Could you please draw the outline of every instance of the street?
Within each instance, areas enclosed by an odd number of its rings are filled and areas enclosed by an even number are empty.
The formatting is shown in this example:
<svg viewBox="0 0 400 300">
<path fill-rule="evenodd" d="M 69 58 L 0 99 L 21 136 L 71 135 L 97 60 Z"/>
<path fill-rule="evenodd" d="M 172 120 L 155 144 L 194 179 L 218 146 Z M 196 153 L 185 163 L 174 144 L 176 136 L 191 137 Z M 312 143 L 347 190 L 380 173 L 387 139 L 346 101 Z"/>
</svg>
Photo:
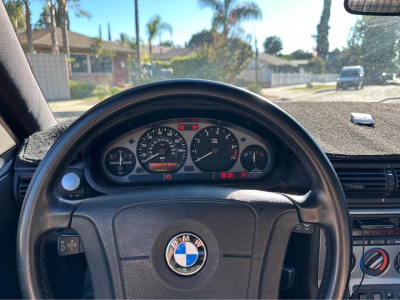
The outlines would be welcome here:
<svg viewBox="0 0 400 300">
<path fill-rule="evenodd" d="M 305 85 L 293 87 L 294 86 L 265 89 L 262 90 L 261 94 L 268 99 L 274 102 L 291 101 L 340 101 L 363 102 L 373 102 L 396 103 L 400 103 L 400 80 L 388 81 L 387 85 L 374 85 L 366 86 L 361 90 L 355 90 L 354 88 L 350 88 L 347 90 L 341 90 L 337 91 L 334 87 L 334 83 L 331 83 L 329 88 L 318 90 L 302 89 Z"/>
</svg>

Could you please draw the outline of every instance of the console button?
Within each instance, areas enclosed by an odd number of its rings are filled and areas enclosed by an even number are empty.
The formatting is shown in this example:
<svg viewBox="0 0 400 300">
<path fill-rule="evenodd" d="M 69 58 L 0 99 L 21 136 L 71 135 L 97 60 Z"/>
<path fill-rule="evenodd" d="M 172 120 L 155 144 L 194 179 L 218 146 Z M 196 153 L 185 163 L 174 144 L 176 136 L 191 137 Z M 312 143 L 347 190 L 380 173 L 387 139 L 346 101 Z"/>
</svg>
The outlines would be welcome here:
<svg viewBox="0 0 400 300">
<path fill-rule="evenodd" d="M 387 239 L 386 242 L 388 245 L 395 245 L 400 244 L 400 239 L 397 239 L 393 238 L 391 239 Z"/>
<path fill-rule="evenodd" d="M 385 290 L 385 299 L 388 300 L 393 300 L 394 298 L 394 291 L 392 290 Z"/>
<path fill-rule="evenodd" d="M 382 296 L 380 292 L 373 292 L 372 294 L 373 300 L 381 300 L 382 298 Z"/>
<path fill-rule="evenodd" d="M 386 241 L 384 240 L 378 239 L 380 240 L 371 240 L 369 241 L 370 245 L 385 245 L 386 243 Z"/>
<path fill-rule="evenodd" d="M 368 298 L 367 294 L 365 293 L 358 293 L 358 299 L 367 300 Z"/>
<path fill-rule="evenodd" d="M 80 237 L 77 235 L 65 235 L 63 234 L 59 236 L 57 249 L 58 247 L 58 252 L 59 256 L 66 256 L 76 254 L 83 252 L 83 249 L 80 241 Z"/>
<path fill-rule="evenodd" d="M 363 240 L 358 240 L 360 239 L 356 240 L 358 239 L 353 239 L 353 245 L 358 246 L 362 246 L 363 244 Z M 369 244 L 369 241 L 367 240 L 366 239 L 364 244 L 367 245 Z"/>
</svg>

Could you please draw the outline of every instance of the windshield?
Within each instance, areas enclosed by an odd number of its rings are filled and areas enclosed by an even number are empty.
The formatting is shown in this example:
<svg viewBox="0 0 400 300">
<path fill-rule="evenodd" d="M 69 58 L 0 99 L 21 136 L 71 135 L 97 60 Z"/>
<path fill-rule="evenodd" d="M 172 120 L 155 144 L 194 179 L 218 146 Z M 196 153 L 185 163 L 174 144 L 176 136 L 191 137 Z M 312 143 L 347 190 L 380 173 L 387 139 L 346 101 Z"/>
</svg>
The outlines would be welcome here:
<svg viewBox="0 0 400 300">
<path fill-rule="evenodd" d="M 175 78 L 200 78 L 228 83 L 256 92 L 274 102 L 307 101 L 364 101 L 388 103 L 398 102 L 400 89 L 397 75 L 399 71 L 399 17 L 354 16 L 346 12 L 342 0 L 279 0 L 245 0 L 136 0 L 95 1 L 87 0 L 48 0 L 36 1 L 2 0 L 5 6 L 34 74 L 51 109 L 59 120 L 78 116 L 97 103 L 119 92 L 144 83 Z M 359 66 L 364 70 L 361 77 L 356 69 L 342 69 L 350 66 Z"/>
<path fill-rule="evenodd" d="M 354 69 L 345 69 L 340 72 L 340 77 L 357 77 L 359 75 L 359 71 Z"/>
</svg>

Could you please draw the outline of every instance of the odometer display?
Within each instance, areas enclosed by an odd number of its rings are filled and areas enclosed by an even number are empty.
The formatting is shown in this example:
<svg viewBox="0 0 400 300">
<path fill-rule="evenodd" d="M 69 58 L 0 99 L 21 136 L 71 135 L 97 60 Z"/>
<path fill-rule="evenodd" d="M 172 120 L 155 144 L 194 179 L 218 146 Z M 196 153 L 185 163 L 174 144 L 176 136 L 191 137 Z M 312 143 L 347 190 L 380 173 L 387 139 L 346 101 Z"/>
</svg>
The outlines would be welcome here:
<svg viewBox="0 0 400 300">
<path fill-rule="evenodd" d="M 191 144 L 191 153 L 192 159 L 197 168 L 204 172 L 224 172 L 230 170 L 237 161 L 239 149 L 236 137 L 226 128 L 218 126 L 211 126 L 203 129 L 196 134 Z"/>
<path fill-rule="evenodd" d="M 187 148 L 186 141 L 180 133 L 170 127 L 161 127 L 154 128 L 149 130 L 143 134 L 138 143 L 137 149 L 138 159 L 143 168 L 150 173 L 170 173 L 177 172 L 185 163 L 187 156 Z"/>
</svg>

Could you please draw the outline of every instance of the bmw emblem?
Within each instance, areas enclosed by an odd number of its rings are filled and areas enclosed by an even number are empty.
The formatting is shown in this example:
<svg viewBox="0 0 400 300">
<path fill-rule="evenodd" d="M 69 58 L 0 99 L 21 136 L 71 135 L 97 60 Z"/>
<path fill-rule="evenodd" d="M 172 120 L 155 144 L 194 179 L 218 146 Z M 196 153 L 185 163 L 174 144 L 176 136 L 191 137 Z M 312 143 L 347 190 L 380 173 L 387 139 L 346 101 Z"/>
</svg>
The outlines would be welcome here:
<svg viewBox="0 0 400 300">
<path fill-rule="evenodd" d="M 205 262 L 206 258 L 206 248 L 202 240 L 197 236 L 193 234 L 189 233 L 182 233 L 172 238 L 167 247 L 166 252 L 166 259 L 169 266 L 173 271 L 179 274 L 184 275 L 192 275 L 198 272 L 203 266 Z"/>
</svg>

